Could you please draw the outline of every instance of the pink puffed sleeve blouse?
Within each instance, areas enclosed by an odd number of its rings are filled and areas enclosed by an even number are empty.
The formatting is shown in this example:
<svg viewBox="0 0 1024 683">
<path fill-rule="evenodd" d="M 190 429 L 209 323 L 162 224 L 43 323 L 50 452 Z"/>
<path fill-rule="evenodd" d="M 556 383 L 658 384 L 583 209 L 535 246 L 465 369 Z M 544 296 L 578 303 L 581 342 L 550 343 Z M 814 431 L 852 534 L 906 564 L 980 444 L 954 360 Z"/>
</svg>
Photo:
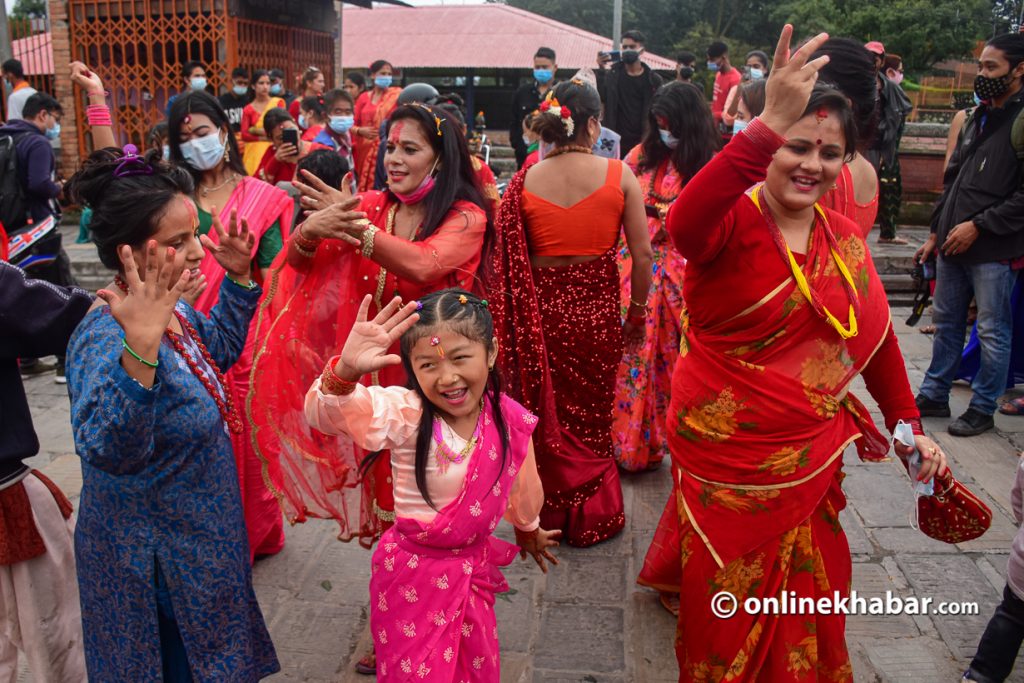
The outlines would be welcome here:
<svg viewBox="0 0 1024 683">
<path fill-rule="evenodd" d="M 422 414 L 421 400 L 414 391 L 403 387 L 366 387 L 359 384 L 353 393 L 342 396 L 322 393 L 318 378 L 307 394 L 305 402 L 306 417 L 312 427 L 326 434 L 345 434 L 366 451 L 390 450 L 394 481 L 395 511 L 397 516 L 429 523 L 438 513 L 427 504 L 416 485 L 414 466 L 417 428 Z M 539 527 L 539 513 L 543 503 L 543 492 L 531 441 L 527 456 L 515 479 L 504 518 L 522 531 L 532 531 Z M 436 445 L 432 443 L 427 463 L 426 479 L 433 503 L 439 510 L 455 499 L 461 491 L 468 469 L 470 459 L 450 464 L 444 474 L 440 474 L 435 457 Z M 448 429 L 446 439 L 453 450 L 460 451 L 467 441 Z"/>
</svg>

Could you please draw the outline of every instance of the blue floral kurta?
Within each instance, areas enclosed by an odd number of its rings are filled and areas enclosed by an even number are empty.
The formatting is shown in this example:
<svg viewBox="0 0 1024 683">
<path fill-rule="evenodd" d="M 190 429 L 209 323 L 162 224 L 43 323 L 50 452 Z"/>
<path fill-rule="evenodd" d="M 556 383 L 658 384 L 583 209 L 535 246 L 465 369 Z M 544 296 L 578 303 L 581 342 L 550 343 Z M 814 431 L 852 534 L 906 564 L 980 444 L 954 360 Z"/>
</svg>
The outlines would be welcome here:
<svg viewBox="0 0 1024 683">
<path fill-rule="evenodd" d="M 75 541 L 88 673 L 92 683 L 162 680 L 154 579 L 156 562 L 165 576 L 193 677 L 198 681 L 256 681 L 280 669 L 252 586 L 246 533 L 231 442 L 216 404 L 166 338 L 160 348 L 156 384 L 148 390 L 127 375 L 120 363 L 123 331 L 104 306 L 89 313 L 76 330 L 69 345 L 67 373 L 76 446 L 83 463 L 83 486 Z M 240 355 L 260 291 L 248 291 L 225 279 L 218 304 L 208 320 L 183 303 L 178 308 L 191 321 L 217 364 L 225 371 Z M 185 342 L 191 357 L 213 377 L 194 343 Z"/>
</svg>

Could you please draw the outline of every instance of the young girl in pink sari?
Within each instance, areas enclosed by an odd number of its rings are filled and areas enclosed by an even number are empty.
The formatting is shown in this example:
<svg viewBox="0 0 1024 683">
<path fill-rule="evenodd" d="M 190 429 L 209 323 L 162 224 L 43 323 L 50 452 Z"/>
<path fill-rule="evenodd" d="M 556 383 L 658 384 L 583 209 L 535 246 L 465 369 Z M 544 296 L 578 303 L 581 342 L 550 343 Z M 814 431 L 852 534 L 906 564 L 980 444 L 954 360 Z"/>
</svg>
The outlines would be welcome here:
<svg viewBox="0 0 1024 683">
<path fill-rule="evenodd" d="M 366 320 L 372 297 L 365 297 L 341 355 L 332 359 L 306 395 L 306 416 L 313 428 L 328 434 L 345 434 L 366 451 L 390 450 L 394 477 L 396 524 L 384 533 L 375 551 L 370 585 L 371 619 L 379 682 L 419 680 L 437 683 L 500 680 L 500 662 L 494 606 L 496 594 L 509 588 L 499 568 L 511 563 L 518 549 L 524 559 L 529 552 L 544 572 L 560 531 L 545 531 L 538 526 L 543 492 L 535 461 L 531 436 L 538 419 L 501 392 L 493 325 L 487 302 L 463 290 L 447 289 L 403 306 L 397 297 L 371 321 Z M 358 378 L 400 363 L 405 366 L 412 388 L 361 386 Z M 492 536 L 502 516 L 514 524 L 517 546 Z M 400 338 L 401 358 L 387 351 Z"/>
</svg>

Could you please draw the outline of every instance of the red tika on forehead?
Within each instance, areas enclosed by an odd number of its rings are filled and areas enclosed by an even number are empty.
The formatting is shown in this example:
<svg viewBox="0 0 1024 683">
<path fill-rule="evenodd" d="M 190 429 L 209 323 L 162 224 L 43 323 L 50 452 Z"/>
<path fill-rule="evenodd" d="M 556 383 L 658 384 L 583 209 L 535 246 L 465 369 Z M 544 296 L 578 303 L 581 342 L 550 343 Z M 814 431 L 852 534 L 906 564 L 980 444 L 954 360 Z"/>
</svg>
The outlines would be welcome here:
<svg viewBox="0 0 1024 683">
<path fill-rule="evenodd" d="M 404 129 L 405 121 L 399 121 L 394 124 L 391 129 L 390 142 L 397 144 L 400 139 L 402 130 Z"/>
<path fill-rule="evenodd" d="M 819 125 L 829 117 L 828 111 L 825 107 L 821 107 L 816 111 L 815 116 L 816 120 Z"/>
</svg>

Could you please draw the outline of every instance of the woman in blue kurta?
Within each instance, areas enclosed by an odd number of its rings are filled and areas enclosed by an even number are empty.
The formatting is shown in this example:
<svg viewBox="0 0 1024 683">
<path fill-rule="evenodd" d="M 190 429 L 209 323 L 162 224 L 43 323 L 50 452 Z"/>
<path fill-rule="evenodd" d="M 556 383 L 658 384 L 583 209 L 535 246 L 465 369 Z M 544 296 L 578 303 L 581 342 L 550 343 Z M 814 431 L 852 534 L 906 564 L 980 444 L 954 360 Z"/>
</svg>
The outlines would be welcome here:
<svg viewBox="0 0 1024 683">
<path fill-rule="evenodd" d="M 76 448 L 83 461 L 83 485 L 75 544 L 87 665 L 90 681 L 256 681 L 280 669 L 252 586 L 246 534 L 229 431 L 240 428 L 240 414 L 222 385 L 222 374 L 240 355 L 261 292 L 249 278 L 249 249 L 254 241 L 245 224 L 225 230 L 216 220 L 219 244 L 197 239 L 198 216 L 190 197 L 192 181 L 186 172 L 161 162 L 157 156 L 136 157 L 126 148 L 124 154 L 112 149 L 97 151 L 68 185 L 73 196 L 93 208 L 92 229 L 102 262 L 120 273 L 114 285 L 97 293 L 101 299 L 77 328 L 69 347 L 68 377 Z M 219 302 L 207 319 L 180 300 L 203 259 L 205 245 L 229 273 L 221 285 Z"/>
</svg>

